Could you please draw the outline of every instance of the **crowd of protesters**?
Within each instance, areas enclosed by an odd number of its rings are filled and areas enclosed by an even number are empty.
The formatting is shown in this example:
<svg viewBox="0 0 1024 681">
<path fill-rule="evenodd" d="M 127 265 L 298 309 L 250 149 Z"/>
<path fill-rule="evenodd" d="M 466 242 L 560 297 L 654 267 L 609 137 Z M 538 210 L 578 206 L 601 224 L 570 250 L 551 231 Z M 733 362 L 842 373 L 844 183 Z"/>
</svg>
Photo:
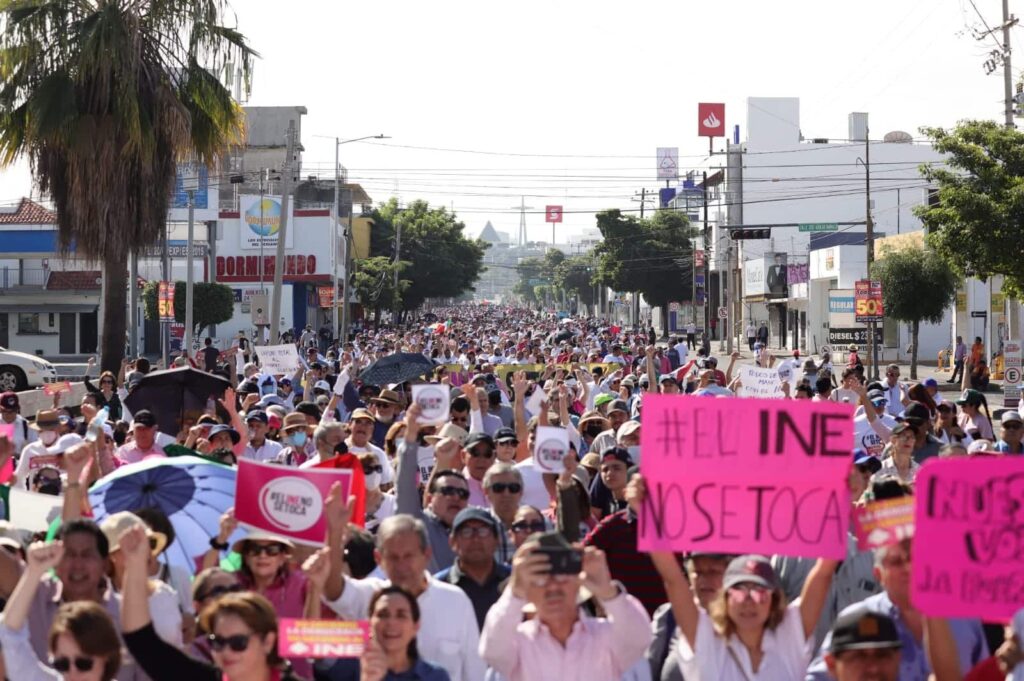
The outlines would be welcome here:
<svg viewBox="0 0 1024 681">
<path fill-rule="evenodd" d="M 9 522 L 0 529 L 0 646 L 6 679 L 278 681 L 288 679 L 468 681 L 498 680 L 719 681 L 1001 679 L 1014 674 L 1021 657 L 1017 631 L 971 619 L 949 620 L 922 615 L 911 598 L 911 541 L 861 552 L 853 541 L 844 560 L 638 551 L 638 517 L 648 489 L 640 472 L 643 399 L 655 393 L 743 399 L 739 352 L 720 360 L 690 332 L 659 345 L 647 331 L 632 331 L 595 319 L 565 319 L 515 307 L 464 307 L 435 310 L 436 323 L 364 332 L 338 346 L 308 329 L 296 342 L 300 365 L 290 374 L 269 374 L 260 367 L 259 348 L 241 339 L 225 352 L 206 344 L 196 356 L 175 362 L 220 374 L 234 386 L 200 412 L 183 414 L 174 432 L 161 432 L 159 408 L 129 410 L 126 399 L 152 368 L 143 357 L 86 382 L 88 392 L 74 410 L 55 404 L 25 418 L 16 393 L 0 395 L 0 459 L 12 463 L 9 486 L 63 497 L 55 532 L 36 536 Z M 913 494 L 916 473 L 930 457 L 1004 456 L 1024 452 L 1021 413 L 1011 409 L 994 423 L 983 391 L 967 387 L 956 401 L 943 400 L 934 381 L 908 385 L 891 364 L 877 383 L 867 380 L 856 346 L 835 366 L 830 356 L 774 358 L 752 326 L 746 334 L 758 365 L 777 369 L 783 398 L 849 403 L 854 432 L 848 480 L 853 504 Z M 177 528 L 158 508 L 131 509 L 93 520 L 87 488 L 105 477 L 183 450 L 232 466 L 242 459 L 301 469 L 344 460 L 361 468 L 366 490 L 358 505 L 333 487 L 323 509 L 328 529 L 321 547 L 309 547 L 284 536 L 255 530 L 229 544 L 240 524 L 229 508 L 209 530 L 209 551 L 195 558 L 195 574 L 168 563 L 166 551 Z M 357 659 L 281 657 L 277 643 L 280 618 L 361 620 L 370 623 L 365 652 Z M 432 371 L 398 384 L 375 385 L 359 377 L 374 362 L 397 353 L 420 354 L 433 362 Z M 541 425 L 566 428 L 571 449 L 561 473 L 545 473 L 533 458 L 535 439 Z M 411 396 L 413 383 L 442 383 L 451 396 L 448 421 L 428 424 Z M 98 438 L 87 432 L 97 414 L 107 414 Z"/>
</svg>

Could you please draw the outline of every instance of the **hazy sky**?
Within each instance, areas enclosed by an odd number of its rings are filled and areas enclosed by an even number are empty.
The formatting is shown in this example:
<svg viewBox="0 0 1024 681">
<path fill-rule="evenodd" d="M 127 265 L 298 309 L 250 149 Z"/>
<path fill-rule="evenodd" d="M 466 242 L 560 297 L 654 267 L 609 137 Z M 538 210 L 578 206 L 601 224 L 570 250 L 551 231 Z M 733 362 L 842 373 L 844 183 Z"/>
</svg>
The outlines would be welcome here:
<svg viewBox="0 0 1024 681">
<path fill-rule="evenodd" d="M 404 202 L 419 198 L 453 207 L 474 237 L 487 220 L 514 236 L 518 228 L 520 195 L 526 195 L 530 239 L 551 239 L 542 211 L 547 204 L 565 205 L 561 238 L 593 223 L 593 212 L 608 207 L 637 208 L 630 198 L 643 187 L 655 190 L 655 148 L 680 146 L 680 166 L 701 166 L 707 151 L 707 140 L 696 137 L 696 106 L 698 101 L 725 101 L 728 129 L 744 123 L 747 96 L 800 96 L 804 136 L 846 138 L 849 111 L 870 111 L 873 138 L 896 128 L 914 133 L 923 125 L 950 125 L 963 118 L 1002 118 L 1002 81 L 1000 73 L 986 76 L 981 65 L 996 42 L 975 40 L 968 29 L 982 24 L 968 0 L 755 1 L 747 0 L 606 1 L 432 2 L 297 0 L 285 4 L 258 0 L 235 0 L 239 26 L 262 56 L 255 68 L 251 105 L 306 105 L 304 174 L 333 175 L 333 143 L 314 134 L 351 138 L 383 132 L 390 140 L 341 146 L 342 162 L 377 202 L 397 194 Z M 0 203 L 8 203 L 29 191 L 28 171 L 22 166 L 0 174 Z M 999 23 L 1000 1 L 974 0 L 991 26 Z M 1024 67 L 1024 41 L 1014 29 L 1015 65 Z"/>
</svg>

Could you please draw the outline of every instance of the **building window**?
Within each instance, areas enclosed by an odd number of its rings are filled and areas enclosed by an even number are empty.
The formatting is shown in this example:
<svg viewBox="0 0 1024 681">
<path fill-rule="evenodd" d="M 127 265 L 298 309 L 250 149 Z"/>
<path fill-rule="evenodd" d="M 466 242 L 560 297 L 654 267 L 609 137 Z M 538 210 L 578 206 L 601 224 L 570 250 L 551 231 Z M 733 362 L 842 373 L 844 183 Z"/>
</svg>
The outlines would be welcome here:
<svg viewBox="0 0 1024 681">
<path fill-rule="evenodd" d="M 39 313 L 18 313 L 18 333 L 37 333 L 40 331 L 39 324 Z"/>
</svg>

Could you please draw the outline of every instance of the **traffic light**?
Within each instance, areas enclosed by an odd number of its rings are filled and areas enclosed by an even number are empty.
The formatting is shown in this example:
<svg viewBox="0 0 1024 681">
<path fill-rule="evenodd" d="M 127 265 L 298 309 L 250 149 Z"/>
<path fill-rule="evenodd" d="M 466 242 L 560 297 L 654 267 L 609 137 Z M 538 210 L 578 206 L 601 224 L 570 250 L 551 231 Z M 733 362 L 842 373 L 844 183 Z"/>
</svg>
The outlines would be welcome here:
<svg viewBox="0 0 1024 681">
<path fill-rule="evenodd" d="M 739 228 L 730 230 L 730 233 L 733 240 L 750 239 L 766 239 L 770 238 L 771 234 L 770 228 Z"/>
</svg>

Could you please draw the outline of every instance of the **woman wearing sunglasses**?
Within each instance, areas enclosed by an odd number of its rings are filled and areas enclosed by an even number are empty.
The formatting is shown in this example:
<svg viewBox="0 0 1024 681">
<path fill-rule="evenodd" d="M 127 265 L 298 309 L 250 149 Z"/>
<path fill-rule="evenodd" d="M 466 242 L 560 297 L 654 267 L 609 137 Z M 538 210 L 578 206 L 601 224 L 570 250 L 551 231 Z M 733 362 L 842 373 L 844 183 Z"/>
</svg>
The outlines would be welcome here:
<svg viewBox="0 0 1024 681">
<path fill-rule="evenodd" d="M 84 384 L 88 393 L 94 395 L 99 409 L 105 406 L 109 409 L 109 419 L 113 421 L 121 419 L 123 410 L 118 388 L 119 384 L 123 383 L 123 376 L 126 364 L 122 363 L 121 373 L 122 381 L 118 381 L 112 372 L 106 370 L 100 374 L 98 381 L 98 387 L 86 377 Z M 89 358 L 86 374 L 90 372 L 95 362 L 95 358 Z"/>
<path fill-rule="evenodd" d="M 121 540 L 126 561 L 125 584 L 122 605 L 122 631 L 129 651 L 149 677 L 154 681 L 299 681 L 291 669 L 277 654 L 277 615 L 272 604 L 264 597 L 250 592 L 228 593 L 213 601 L 200 615 L 200 626 L 205 630 L 213 659 L 213 664 L 194 659 L 181 650 L 162 641 L 153 630 L 146 594 L 147 565 L 145 535 L 140 529 L 132 529 Z"/>
<path fill-rule="evenodd" d="M 61 605 L 50 628 L 48 643 L 50 658 L 48 667 L 38 659 L 29 640 L 28 617 L 40 580 L 50 570 L 56 567 L 63 556 L 63 543 L 59 541 L 51 544 L 35 543 L 28 550 L 26 567 L 6 606 L 0 631 L 0 639 L 6 664 L 6 677 L 23 681 L 51 681 L 62 679 L 69 681 L 112 681 L 121 667 L 121 644 L 114 623 L 102 605 L 87 601 L 77 601 Z"/>
<path fill-rule="evenodd" d="M 420 628 L 420 609 L 415 597 L 400 587 L 392 585 L 377 591 L 372 597 L 369 605 L 370 641 L 360 661 L 361 667 L 360 681 L 448 681 L 450 677 L 446 670 L 420 658 L 415 638 Z"/>
<path fill-rule="evenodd" d="M 369 531 L 374 532 L 382 520 L 396 513 L 395 497 L 380 490 L 383 469 L 376 455 L 371 452 L 357 454 L 365 477 L 366 499 L 365 515 L 366 519 L 365 528 Z"/>
<path fill-rule="evenodd" d="M 725 572 L 722 590 L 713 598 L 707 611 L 699 606 L 674 554 L 662 551 L 651 552 L 650 556 L 664 583 L 680 631 L 677 653 L 684 678 L 715 679 L 721 681 L 741 681 L 753 679 L 770 679 L 774 681 L 801 681 L 812 659 L 810 641 L 825 602 L 838 561 L 819 559 L 807 576 L 799 599 L 788 604 L 775 571 L 766 557 L 754 555 L 739 556 L 731 561 Z M 627 494 L 631 507 L 638 513 L 646 493 L 646 487 L 642 477 L 637 474 L 629 484 Z"/>
<path fill-rule="evenodd" d="M 195 613 L 200 613 L 222 596 L 243 591 L 243 587 L 239 584 L 236 574 L 216 567 L 203 570 L 196 576 L 192 584 L 192 598 Z M 213 657 L 208 638 L 209 632 L 202 629 L 201 625 L 197 622 L 195 637 L 188 649 L 191 656 L 202 661 L 213 663 Z"/>
</svg>

